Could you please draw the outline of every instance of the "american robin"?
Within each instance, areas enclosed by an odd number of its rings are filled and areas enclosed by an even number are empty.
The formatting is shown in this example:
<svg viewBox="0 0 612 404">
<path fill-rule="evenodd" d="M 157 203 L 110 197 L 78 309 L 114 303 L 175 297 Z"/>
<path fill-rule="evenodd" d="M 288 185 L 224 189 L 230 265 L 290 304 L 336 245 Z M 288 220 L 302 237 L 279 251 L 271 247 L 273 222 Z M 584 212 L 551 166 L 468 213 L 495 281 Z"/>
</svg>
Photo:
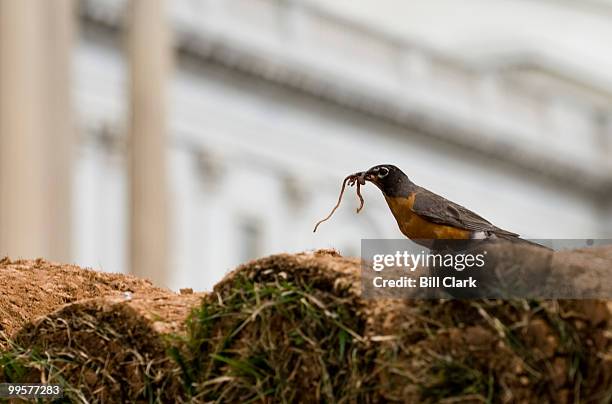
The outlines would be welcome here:
<svg viewBox="0 0 612 404">
<path fill-rule="evenodd" d="M 355 174 L 354 177 L 360 182 L 368 181 L 374 184 L 381 190 L 388 205 L 399 226 L 402 233 L 412 240 L 423 246 L 430 248 L 435 240 L 459 240 L 500 238 L 510 240 L 519 240 L 518 234 L 499 228 L 477 214 L 460 205 L 446 199 L 411 182 L 407 175 L 394 165 L 385 164 L 375 166 L 364 172 Z"/>
</svg>

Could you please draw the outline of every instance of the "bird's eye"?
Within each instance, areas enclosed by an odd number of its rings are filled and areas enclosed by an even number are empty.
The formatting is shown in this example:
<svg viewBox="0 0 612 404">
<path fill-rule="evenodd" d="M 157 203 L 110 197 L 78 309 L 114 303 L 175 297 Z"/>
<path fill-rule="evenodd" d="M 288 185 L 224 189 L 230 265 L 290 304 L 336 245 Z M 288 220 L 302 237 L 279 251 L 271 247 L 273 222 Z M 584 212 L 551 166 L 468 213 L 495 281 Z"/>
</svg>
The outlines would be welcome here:
<svg viewBox="0 0 612 404">
<path fill-rule="evenodd" d="M 385 167 L 380 167 L 379 171 L 378 169 L 379 172 L 377 176 L 379 177 L 377 178 L 383 178 L 388 175 L 389 171 L 389 169 Z"/>
</svg>

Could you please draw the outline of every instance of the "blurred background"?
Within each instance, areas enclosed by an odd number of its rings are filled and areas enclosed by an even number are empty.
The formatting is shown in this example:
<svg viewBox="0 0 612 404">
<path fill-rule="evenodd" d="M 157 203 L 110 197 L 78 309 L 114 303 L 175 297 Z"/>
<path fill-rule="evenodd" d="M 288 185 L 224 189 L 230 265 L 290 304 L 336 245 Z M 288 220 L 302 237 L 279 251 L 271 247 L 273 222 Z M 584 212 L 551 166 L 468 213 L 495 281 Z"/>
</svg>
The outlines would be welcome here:
<svg viewBox="0 0 612 404">
<path fill-rule="evenodd" d="M 402 238 L 380 192 L 371 185 L 364 187 L 365 209 L 356 216 L 357 200 L 351 188 L 336 215 L 312 234 L 314 223 L 327 214 L 335 202 L 344 176 L 380 163 L 396 163 L 416 183 L 472 209 L 499 226 L 531 238 L 612 238 L 612 0 L 423 0 L 419 1 L 351 0 L 0 0 L 0 255 L 71 262 L 105 271 L 133 273 L 172 288 L 210 289 L 229 269 L 246 260 L 271 253 L 333 247 L 345 255 L 358 255 L 361 238 Z"/>
</svg>

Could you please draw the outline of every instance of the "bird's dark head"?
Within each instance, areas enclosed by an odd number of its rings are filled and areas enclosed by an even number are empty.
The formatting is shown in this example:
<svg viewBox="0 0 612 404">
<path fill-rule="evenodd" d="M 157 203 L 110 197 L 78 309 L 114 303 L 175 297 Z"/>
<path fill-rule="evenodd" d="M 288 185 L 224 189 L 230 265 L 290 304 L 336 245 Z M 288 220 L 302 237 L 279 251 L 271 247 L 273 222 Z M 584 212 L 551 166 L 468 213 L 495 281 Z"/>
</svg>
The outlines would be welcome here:
<svg viewBox="0 0 612 404">
<path fill-rule="evenodd" d="M 412 184 L 406 175 L 396 166 L 388 164 L 381 165 L 377 165 L 366 171 L 363 175 L 364 180 L 374 183 L 386 196 L 400 196 L 409 190 L 406 188 Z"/>
</svg>

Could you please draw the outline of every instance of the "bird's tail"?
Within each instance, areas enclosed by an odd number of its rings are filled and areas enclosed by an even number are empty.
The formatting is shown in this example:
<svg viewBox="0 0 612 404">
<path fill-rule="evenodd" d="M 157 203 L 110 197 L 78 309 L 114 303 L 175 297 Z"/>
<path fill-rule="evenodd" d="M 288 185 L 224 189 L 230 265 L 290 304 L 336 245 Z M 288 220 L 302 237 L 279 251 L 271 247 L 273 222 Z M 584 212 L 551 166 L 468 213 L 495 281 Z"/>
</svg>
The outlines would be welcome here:
<svg viewBox="0 0 612 404">
<path fill-rule="evenodd" d="M 497 238 L 501 239 L 515 243 L 526 244 L 536 247 L 542 248 L 551 251 L 553 251 L 553 249 L 549 247 L 543 245 L 536 242 L 521 238 L 517 236 L 512 236 L 504 234 L 494 234 Z"/>
</svg>

